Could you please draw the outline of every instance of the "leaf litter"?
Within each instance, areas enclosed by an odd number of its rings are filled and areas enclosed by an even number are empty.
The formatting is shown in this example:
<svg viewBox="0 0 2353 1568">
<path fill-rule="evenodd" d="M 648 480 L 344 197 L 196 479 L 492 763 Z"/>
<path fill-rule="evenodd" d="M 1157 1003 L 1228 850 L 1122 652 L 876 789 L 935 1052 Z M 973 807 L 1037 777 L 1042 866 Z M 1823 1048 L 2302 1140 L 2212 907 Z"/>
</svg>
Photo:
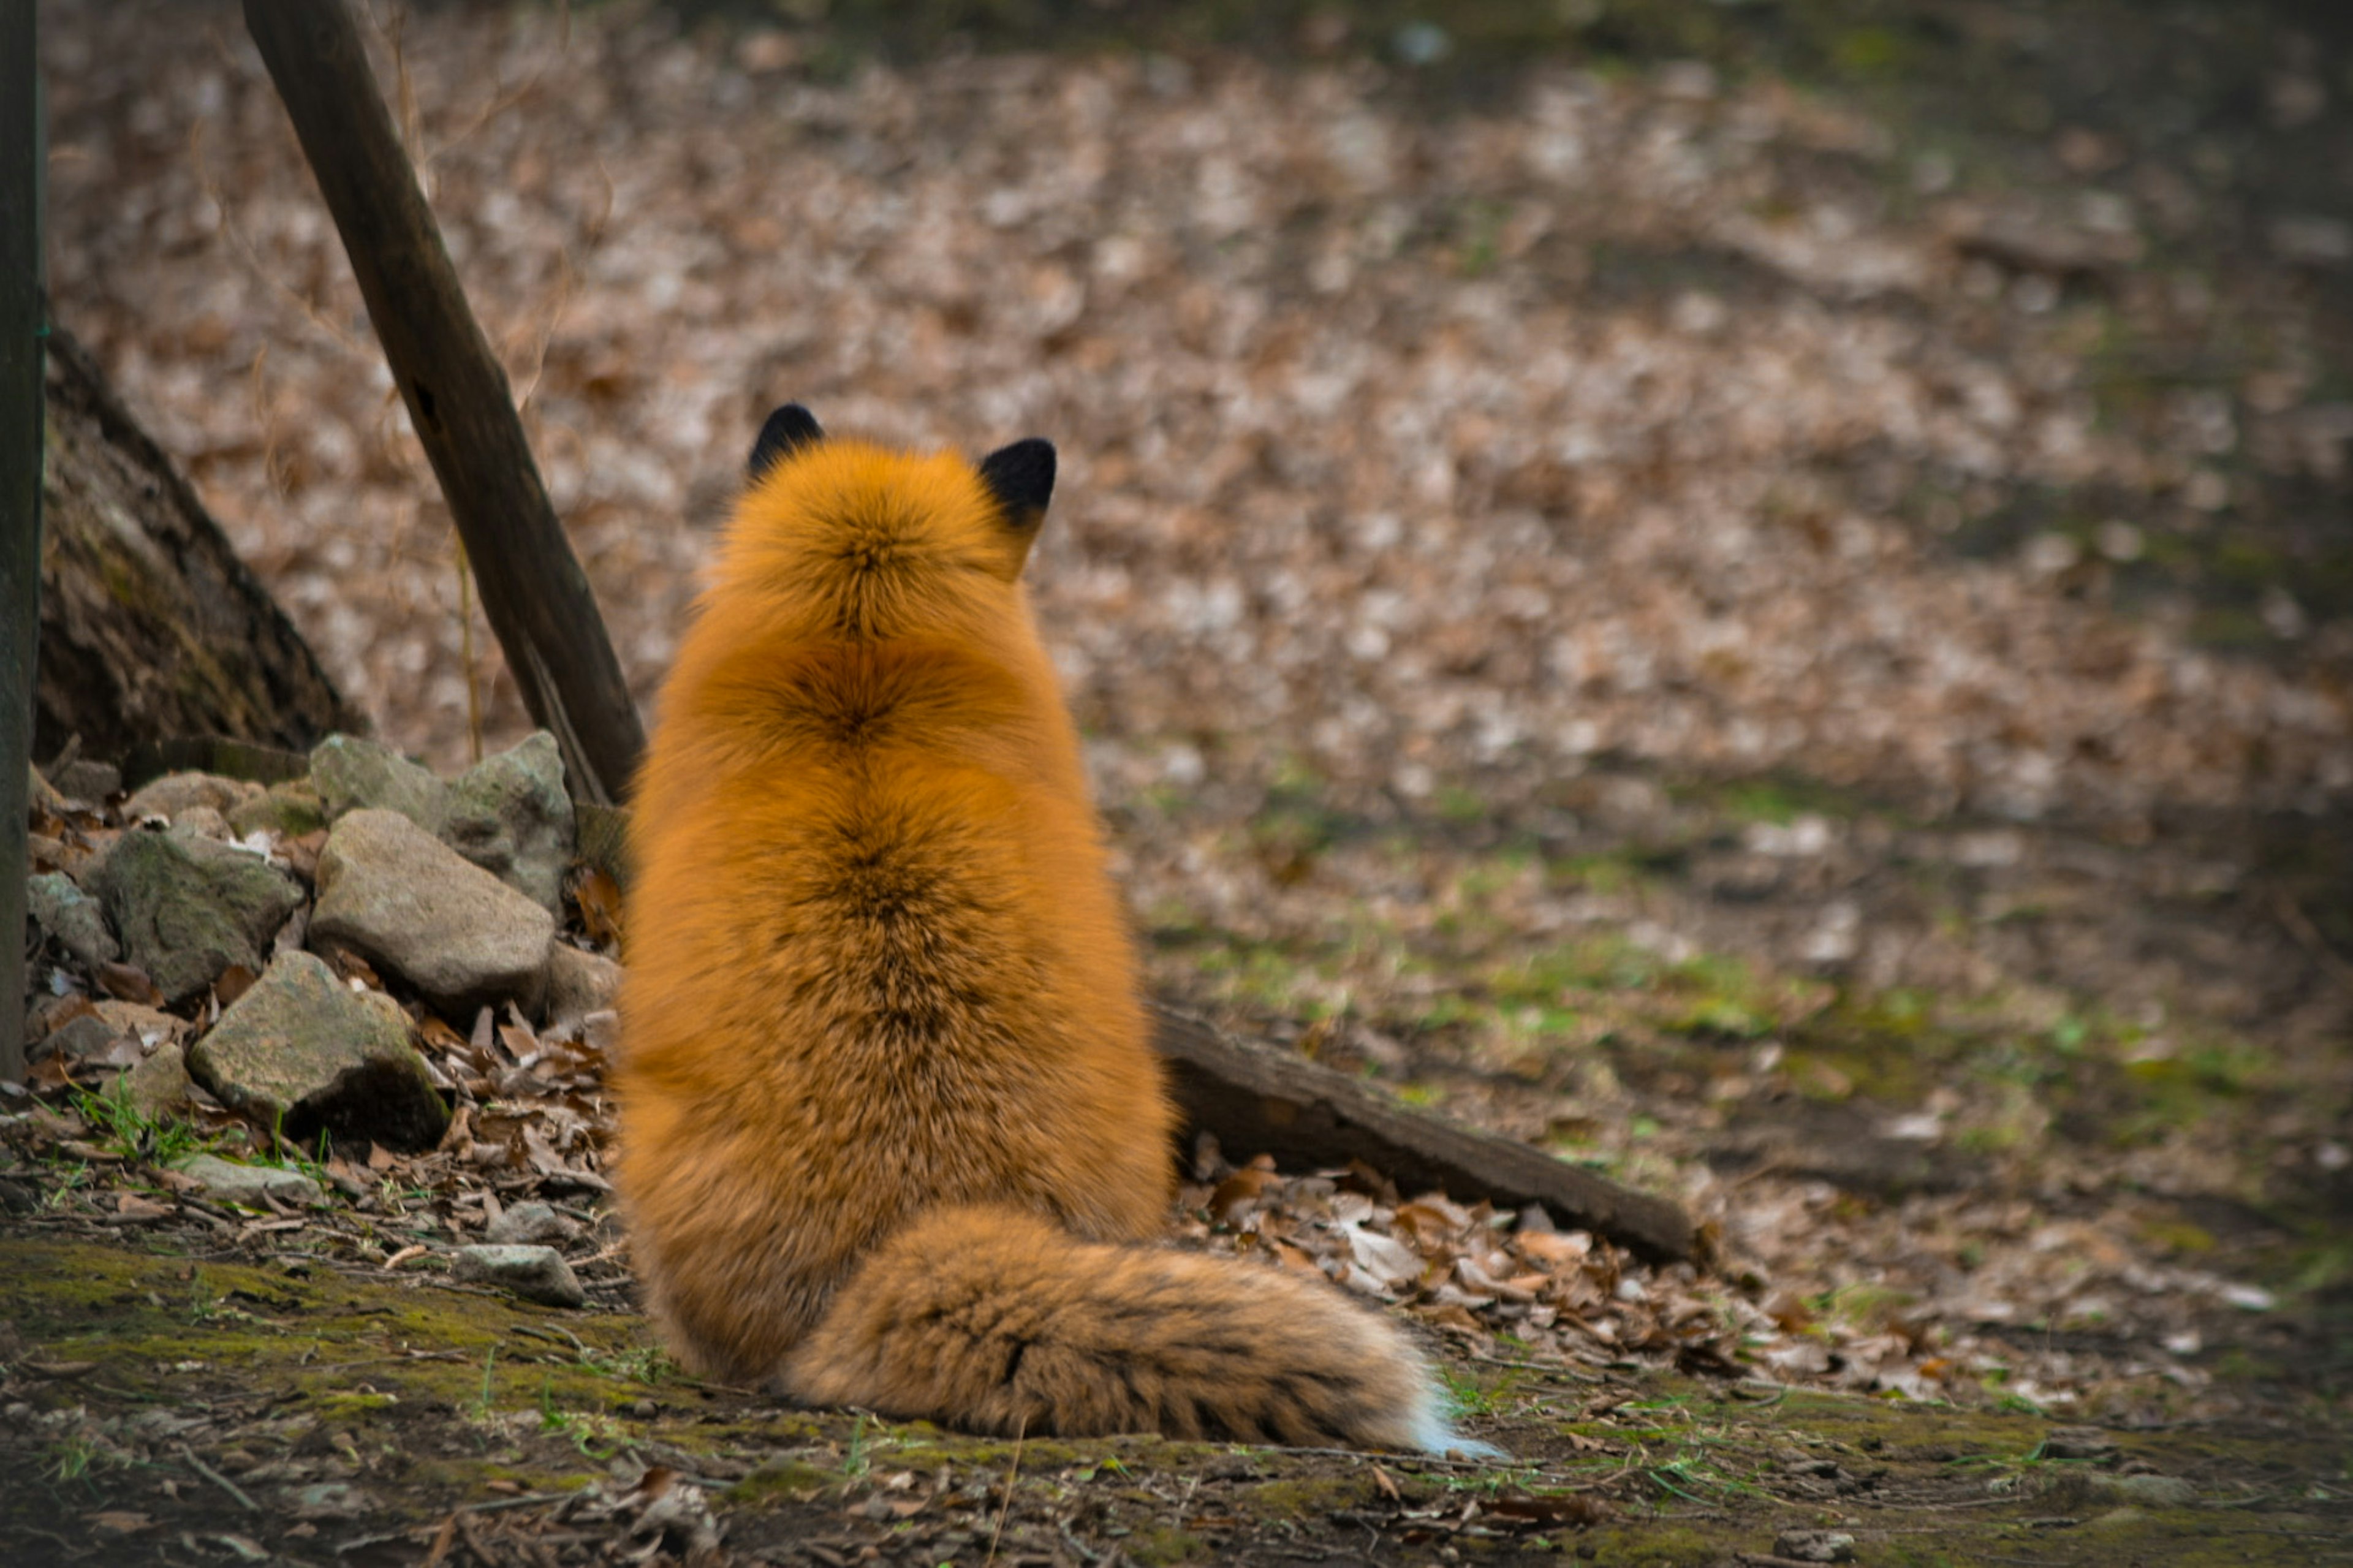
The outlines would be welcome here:
<svg viewBox="0 0 2353 1568">
<path fill-rule="evenodd" d="M 1722 952 L 1856 995 L 1936 986 L 1992 1012 L 1987 1038 L 2060 1039 L 2078 1014 L 2112 1012 L 2094 1047 L 2160 1076 L 2213 1029 L 2260 1029 L 2293 1065 L 2348 1021 L 2295 932 L 2221 933 L 2164 989 L 2132 969 L 2143 910 L 2238 898 L 2251 852 L 2225 838 L 2149 842 L 2176 815 L 2333 810 L 2353 778 L 2342 675 L 2353 632 L 2286 606 L 2296 659 L 2236 659 L 2195 644 L 2179 605 L 2115 614 L 2105 589 L 2147 534 L 2211 529 L 2244 455 L 2311 483 L 2342 481 L 2344 422 L 2292 352 L 2241 402 L 2117 421 L 2100 405 L 2081 311 L 2038 279 L 2104 277 L 2130 313 L 2157 310 L 2117 231 L 1963 196 L 1928 213 L 1872 195 L 1892 153 L 1880 126 L 1776 83 L 1537 70 L 1506 112 L 1419 115 L 1345 68 L 1290 76 L 1237 59 L 972 58 L 828 81 L 761 40 L 617 10 L 404 17 L 398 64 L 431 194 L 642 697 L 659 682 L 749 431 L 776 398 L 810 401 L 836 426 L 913 443 L 1050 433 L 1066 479 L 1034 582 L 1161 980 L 1246 1028 L 1296 1038 L 1319 1016 L 1334 1055 L 1477 1119 L 1672 1189 L 1716 1227 L 1717 1265 L 1656 1268 L 1582 1231 L 1388 1188 L 1375 1172 L 1289 1172 L 1199 1149 L 1175 1228 L 1401 1305 L 1475 1360 L 1607 1379 L 1641 1369 L 2141 1420 L 2226 1413 L 2274 1394 L 2212 1374 L 2219 1346 L 2297 1343 L 2273 1292 L 2199 1261 L 2171 1200 L 2248 1190 L 2235 1140 L 2256 1112 L 2200 1121 L 2116 1153 L 2069 1144 L 2000 1084 L 1886 1104 L 1792 1042 L 1805 1002 L 1702 1019 L 1560 987 L 1588 1016 L 1433 1021 L 1431 959 L 1489 963 L 1613 931 L 1655 978 Z M 156 15 L 80 7 L 48 25 L 58 309 L 93 345 L 345 685 L 398 742 L 447 767 L 465 757 L 470 678 L 499 737 L 522 722 L 494 649 L 468 669 L 448 527 L 266 79 L 227 10 Z M 439 1150 L 312 1161 L 337 1199 L 306 1213 L 225 1210 L 105 1142 L 74 1095 L 125 1063 L 43 1064 L 43 1106 L 11 1121 L 17 1158 L 83 1162 L 28 1226 L 75 1230 L 189 1226 L 222 1255 L 416 1277 L 521 1200 L 570 1210 L 569 1256 L 598 1310 L 627 1303 L 626 1248 L 603 1215 L 601 1030 L 414 1013 L 458 1113 Z M 1820 1149 L 1735 1147 L 1745 1110 L 1852 1110 L 1816 1140 L 1986 1154 L 1961 1182 L 1863 1190 Z M 2101 496 L 2140 521 L 1957 563 L 1940 542 L 2052 489 Z M 1792 773 L 1893 805 L 1738 816 L 1652 782 Z M 2293 1075 L 2260 1104 L 2274 1162 L 2342 1167 L 2325 1104 L 2293 1108 Z M 76 865 L 120 826 L 88 811 L 35 823 L 37 852 Z M 1642 1081 L 1621 1047 L 1730 1038 L 1708 1066 Z M 1201 957 L 1274 953 L 1280 997 L 1202 976 Z M 46 1003 L 53 1027 L 96 994 L 152 1005 L 152 982 L 117 970 Z M 1958 889 L 1975 928 L 1887 889 L 1888 868 Z M 1430 833 L 1467 799 L 1482 821 L 1527 826 L 1499 871 L 1493 832 Z M 1592 863 L 1631 843 L 1702 885 Z M 609 889 L 576 903 L 592 946 L 617 941 Z M 233 1141 L 252 1131 L 200 1105 L 196 1130 Z"/>
</svg>

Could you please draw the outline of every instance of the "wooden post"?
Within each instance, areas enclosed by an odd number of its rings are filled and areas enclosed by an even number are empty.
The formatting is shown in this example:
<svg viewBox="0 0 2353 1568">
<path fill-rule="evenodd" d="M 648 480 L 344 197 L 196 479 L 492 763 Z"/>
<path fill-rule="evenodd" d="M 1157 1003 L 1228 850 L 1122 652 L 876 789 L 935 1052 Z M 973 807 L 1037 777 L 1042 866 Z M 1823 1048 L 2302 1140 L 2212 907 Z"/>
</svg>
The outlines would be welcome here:
<svg viewBox="0 0 2353 1568">
<path fill-rule="evenodd" d="M 25 1007 L 27 994 L 25 945 L 33 696 L 38 643 L 41 538 L 40 496 L 44 444 L 42 337 L 45 317 L 41 219 L 45 149 L 32 0 L 0 2 L 0 1080 L 21 1084 L 26 1074 Z"/>
<path fill-rule="evenodd" d="M 550 504 L 501 370 L 468 305 L 435 221 L 373 75 L 345 0 L 243 0 L 245 20 L 285 105 L 355 272 L 371 320 L 463 540 L 489 619 L 534 720 L 557 737 L 575 796 L 603 805 L 624 798 L 643 744 L 643 731 L 585 574 Z"/>
</svg>

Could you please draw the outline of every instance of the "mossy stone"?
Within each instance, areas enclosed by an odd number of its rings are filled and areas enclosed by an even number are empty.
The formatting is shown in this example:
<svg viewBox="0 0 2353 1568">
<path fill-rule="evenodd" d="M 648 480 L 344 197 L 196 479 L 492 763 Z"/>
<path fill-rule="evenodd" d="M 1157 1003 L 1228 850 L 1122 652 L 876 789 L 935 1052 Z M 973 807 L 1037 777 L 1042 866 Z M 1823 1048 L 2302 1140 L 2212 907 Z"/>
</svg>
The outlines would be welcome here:
<svg viewBox="0 0 2353 1568">
<path fill-rule="evenodd" d="M 156 1120 L 185 1105 L 192 1084 L 182 1046 L 168 1040 L 157 1047 L 153 1053 L 123 1072 L 109 1089 L 128 1106 L 147 1120 Z"/>
<path fill-rule="evenodd" d="M 303 1144 L 323 1131 L 339 1142 L 372 1141 L 400 1152 L 432 1148 L 447 1125 L 448 1112 L 411 1041 L 410 1023 L 389 997 L 350 990 L 322 960 L 307 952 L 283 952 L 188 1053 L 190 1072 L 224 1103 Z"/>
<path fill-rule="evenodd" d="M 120 938 L 124 957 L 148 973 L 169 1004 L 181 1002 L 199 994 L 233 963 L 259 971 L 271 938 L 303 900 L 303 890 L 294 879 L 250 852 L 195 836 L 137 828 L 123 834 L 94 874 L 102 908 Z"/>
<path fill-rule="evenodd" d="M 448 785 L 438 836 L 467 859 L 499 877 L 553 913 L 561 912 L 563 880 L 576 847 L 575 810 L 565 787 L 561 752 L 553 735 L 540 731 L 508 751 L 482 761 Z"/>
<path fill-rule="evenodd" d="M 328 826 L 327 806 L 316 789 L 306 782 L 299 781 L 274 785 L 262 795 L 240 804 L 227 814 L 230 827 L 241 837 L 262 829 L 283 838 L 299 838 Z"/>
<path fill-rule="evenodd" d="M 269 1200 L 286 1204 L 307 1205 L 320 1202 L 323 1194 L 316 1183 L 299 1173 L 276 1167 L 251 1165 L 201 1152 L 177 1163 L 175 1169 L 201 1184 L 206 1194 L 214 1200 L 257 1208 L 266 1207 Z"/>
<path fill-rule="evenodd" d="M 100 906 L 62 872 L 50 872 L 27 879 L 27 910 L 39 927 L 91 973 L 101 963 L 116 960 L 121 953 L 114 938 L 107 928 Z"/>
<path fill-rule="evenodd" d="M 448 786 L 428 770 L 375 742 L 338 733 L 320 742 L 311 754 L 311 783 L 331 822 L 354 810 L 373 808 L 396 811 L 431 834 L 440 831 Z"/>
</svg>

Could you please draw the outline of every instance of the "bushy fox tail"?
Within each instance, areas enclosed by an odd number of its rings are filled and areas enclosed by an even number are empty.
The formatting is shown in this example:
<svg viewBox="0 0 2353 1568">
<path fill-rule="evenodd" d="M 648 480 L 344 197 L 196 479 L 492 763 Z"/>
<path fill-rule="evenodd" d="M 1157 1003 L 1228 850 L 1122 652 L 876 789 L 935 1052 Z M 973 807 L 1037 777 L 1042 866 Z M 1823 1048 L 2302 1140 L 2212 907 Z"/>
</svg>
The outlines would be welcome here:
<svg viewBox="0 0 2353 1568">
<path fill-rule="evenodd" d="M 1493 1449 L 1453 1432 L 1430 1374 L 1395 1328 L 1325 1285 L 1225 1258 L 1160 1248 L 1082 1242 L 1039 1215 L 995 1205 L 937 1209 L 897 1234 L 860 1265 L 788 1363 L 786 1382 L 799 1397 L 999 1434 L 1086 1436 L 1155 1430 L 1177 1437 L 1495 1454 Z"/>
</svg>

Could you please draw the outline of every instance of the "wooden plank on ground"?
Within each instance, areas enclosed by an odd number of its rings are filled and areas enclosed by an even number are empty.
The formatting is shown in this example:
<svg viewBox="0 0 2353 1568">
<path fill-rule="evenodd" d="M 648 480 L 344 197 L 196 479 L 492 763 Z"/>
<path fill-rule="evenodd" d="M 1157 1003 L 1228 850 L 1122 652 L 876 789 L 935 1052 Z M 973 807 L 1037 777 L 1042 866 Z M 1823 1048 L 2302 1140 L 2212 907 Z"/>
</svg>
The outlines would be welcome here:
<svg viewBox="0 0 2353 1568">
<path fill-rule="evenodd" d="M 1515 1142 L 1471 1130 L 1430 1113 L 1404 1107 L 1355 1079 L 1291 1053 L 1231 1039 L 1197 1019 L 1161 1007 L 1155 1014 L 1155 1046 L 1168 1065 L 1176 1099 L 1194 1127 L 1213 1132 L 1226 1154 L 1240 1161 L 1267 1152 L 1286 1166 L 1338 1166 L 1358 1158 L 1408 1192 L 1438 1188 L 1458 1202 L 1486 1200 L 1503 1209 L 1541 1205 L 1558 1224 L 1592 1230 L 1653 1261 L 1692 1261 L 1701 1251 L 1700 1233 L 1678 1204 L 1632 1189 Z"/>
</svg>

